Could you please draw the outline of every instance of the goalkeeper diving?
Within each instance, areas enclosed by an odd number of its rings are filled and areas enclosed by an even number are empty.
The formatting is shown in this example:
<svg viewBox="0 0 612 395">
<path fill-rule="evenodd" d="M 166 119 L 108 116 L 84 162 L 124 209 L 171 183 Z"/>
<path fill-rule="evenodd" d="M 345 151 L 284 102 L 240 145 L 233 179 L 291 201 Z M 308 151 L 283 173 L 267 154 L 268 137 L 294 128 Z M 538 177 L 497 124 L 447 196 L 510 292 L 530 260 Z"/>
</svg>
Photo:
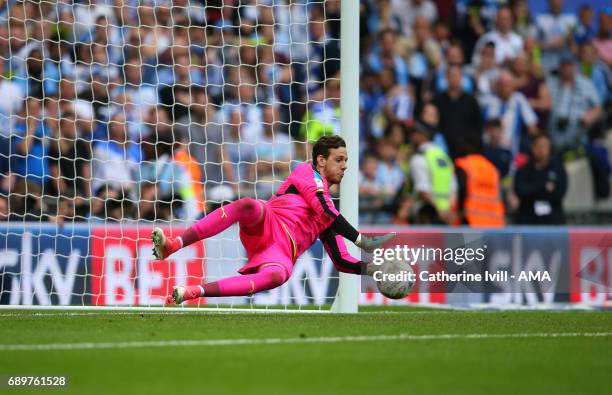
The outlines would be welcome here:
<svg viewBox="0 0 612 395">
<path fill-rule="evenodd" d="M 164 259 L 182 248 L 220 233 L 236 222 L 240 225 L 240 239 L 246 251 L 248 262 L 238 271 L 240 275 L 198 285 L 175 287 L 165 302 L 179 304 L 185 301 L 201 297 L 245 296 L 279 287 L 289 279 L 298 257 L 312 246 L 317 238 L 321 240 L 337 271 L 359 275 L 374 272 L 374 265 L 353 257 L 348 253 L 344 237 L 367 252 L 371 252 L 395 236 L 395 232 L 373 238 L 362 235 L 337 211 L 332 202 L 328 187 L 340 183 L 347 168 L 347 151 L 345 141 L 339 136 L 323 136 L 312 147 L 313 162 L 305 162 L 297 166 L 282 184 L 276 194 L 266 202 L 251 198 L 243 198 L 214 210 L 185 231 L 181 236 L 175 238 L 167 237 L 159 227 L 152 234 L 154 256 L 158 259 Z"/>
</svg>

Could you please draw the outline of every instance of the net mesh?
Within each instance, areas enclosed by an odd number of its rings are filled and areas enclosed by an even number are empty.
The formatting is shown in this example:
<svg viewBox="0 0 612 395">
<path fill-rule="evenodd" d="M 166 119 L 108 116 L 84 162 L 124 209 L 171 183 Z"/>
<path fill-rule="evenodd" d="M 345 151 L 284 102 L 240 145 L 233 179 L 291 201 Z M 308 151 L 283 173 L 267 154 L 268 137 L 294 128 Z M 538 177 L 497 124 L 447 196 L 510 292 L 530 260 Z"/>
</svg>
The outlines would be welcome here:
<svg viewBox="0 0 612 395">
<path fill-rule="evenodd" d="M 149 236 L 153 226 L 161 226 L 176 235 L 203 215 L 230 201 L 244 197 L 268 199 L 295 165 L 308 158 L 309 143 L 322 135 L 339 132 L 339 1 L 226 0 L 208 1 L 7 1 L 0 1 L 0 147 L 0 218 L 0 236 L 2 285 L 0 299 L 1 304 L 158 305 L 177 282 L 198 283 L 232 275 L 246 261 L 235 227 L 166 261 L 153 261 Z M 338 278 L 318 245 L 300 259 L 291 280 L 279 289 L 249 298 L 199 301 L 208 304 L 319 305 L 332 302 Z"/>
</svg>

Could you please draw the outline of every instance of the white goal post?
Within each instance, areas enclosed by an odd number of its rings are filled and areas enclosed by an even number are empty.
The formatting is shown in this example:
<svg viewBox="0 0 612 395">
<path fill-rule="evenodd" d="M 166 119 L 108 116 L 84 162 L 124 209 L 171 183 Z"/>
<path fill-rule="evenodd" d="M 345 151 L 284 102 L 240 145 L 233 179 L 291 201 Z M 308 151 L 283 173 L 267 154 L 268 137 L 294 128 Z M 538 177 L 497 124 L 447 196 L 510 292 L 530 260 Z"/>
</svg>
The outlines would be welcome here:
<svg viewBox="0 0 612 395">
<path fill-rule="evenodd" d="M 359 2 L 348 0 L 342 0 L 341 31 L 341 121 L 342 135 L 346 142 L 349 155 L 348 169 L 359 169 L 359 33 Z M 360 281 L 360 277 L 344 273 L 339 273 L 340 278 L 337 297 L 332 306 L 332 312 L 347 313 L 356 313 L 358 309 L 358 301 Z M 340 206 L 343 214 L 351 224 L 358 225 L 359 192 L 357 171 L 348 171 L 340 186 Z M 348 243 L 349 252 L 356 257 L 360 253 L 358 248 L 351 243 Z"/>
</svg>

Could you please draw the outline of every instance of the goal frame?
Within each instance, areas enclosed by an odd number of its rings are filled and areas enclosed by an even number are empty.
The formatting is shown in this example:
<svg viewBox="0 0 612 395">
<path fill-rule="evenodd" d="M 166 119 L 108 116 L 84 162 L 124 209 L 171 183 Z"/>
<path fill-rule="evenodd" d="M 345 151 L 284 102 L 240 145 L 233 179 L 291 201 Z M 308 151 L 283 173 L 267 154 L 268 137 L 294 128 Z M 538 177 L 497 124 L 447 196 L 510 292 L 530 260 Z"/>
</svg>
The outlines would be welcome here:
<svg viewBox="0 0 612 395">
<path fill-rule="evenodd" d="M 340 18 L 341 27 L 340 46 L 341 50 L 340 61 L 341 73 L 340 77 L 341 91 L 341 134 L 346 143 L 349 154 L 348 161 L 348 170 L 340 186 L 340 204 L 343 214 L 349 222 L 358 227 L 359 121 L 359 3 L 352 0 L 341 0 L 341 8 L 342 12 Z M 245 308 L 199 307 L 195 308 L 183 306 L 177 307 L 131 306 L 28 305 L 0 305 L 0 310 L 38 310 L 71 311 L 168 311 L 195 312 L 241 312 L 274 313 L 358 313 L 360 277 L 353 274 L 339 273 L 339 278 L 336 296 L 330 309 L 288 308 L 267 308 L 257 307 Z M 349 252 L 354 256 L 359 256 L 360 252 L 358 248 L 351 243 L 348 247 Z"/>
</svg>

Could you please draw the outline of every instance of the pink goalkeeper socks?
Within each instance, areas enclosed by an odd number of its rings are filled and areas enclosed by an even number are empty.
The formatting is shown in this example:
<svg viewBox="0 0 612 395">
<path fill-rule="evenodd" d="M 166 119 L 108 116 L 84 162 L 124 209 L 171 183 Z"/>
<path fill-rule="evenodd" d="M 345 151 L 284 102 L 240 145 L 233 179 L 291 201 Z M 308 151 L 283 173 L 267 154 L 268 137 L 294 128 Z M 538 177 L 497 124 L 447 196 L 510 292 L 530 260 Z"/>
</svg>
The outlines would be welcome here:
<svg viewBox="0 0 612 395">
<path fill-rule="evenodd" d="M 203 297 L 247 296 L 258 292 L 275 288 L 283 284 L 288 278 L 285 268 L 277 265 L 270 265 L 262 268 L 257 273 L 232 277 L 205 284 L 201 286 L 197 285 L 187 286 L 185 293 L 185 300 Z M 205 292 L 202 294 L 202 288 Z"/>
<path fill-rule="evenodd" d="M 242 225 L 254 225 L 262 218 L 263 210 L 263 205 L 255 199 L 249 198 L 243 198 L 215 210 L 211 213 L 200 220 L 184 232 L 181 236 L 183 247 L 190 245 L 200 240 L 205 239 L 222 232 L 237 221 Z"/>
</svg>

